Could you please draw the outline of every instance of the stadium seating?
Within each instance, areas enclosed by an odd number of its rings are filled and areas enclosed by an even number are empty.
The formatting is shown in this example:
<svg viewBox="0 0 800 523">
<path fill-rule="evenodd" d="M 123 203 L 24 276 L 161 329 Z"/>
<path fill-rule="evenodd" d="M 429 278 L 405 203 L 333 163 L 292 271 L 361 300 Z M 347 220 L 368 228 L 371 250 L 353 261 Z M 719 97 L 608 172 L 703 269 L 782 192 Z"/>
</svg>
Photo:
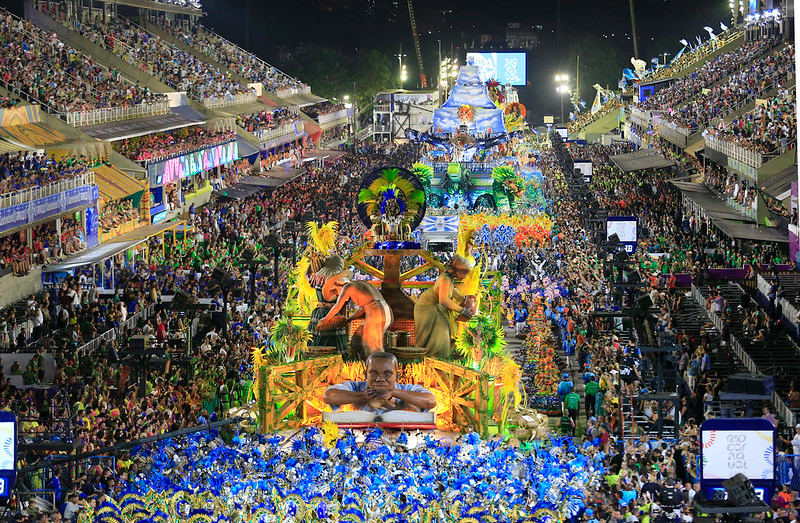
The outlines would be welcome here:
<svg viewBox="0 0 800 523">
<path fill-rule="evenodd" d="M 217 34 L 208 28 L 198 24 L 188 31 L 160 19 L 161 28 L 218 63 L 227 67 L 230 71 L 238 74 L 252 82 L 260 82 L 268 90 L 280 95 L 287 91 L 298 90 L 302 92 L 310 92 L 310 88 L 305 84 L 293 78 L 277 69 L 256 56 Z"/>
<path fill-rule="evenodd" d="M 661 107 L 667 111 L 661 116 L 685 128 L 694 129 L 706 128 L 716 118 L 722 118 L 756 98 L 763 95 L 794 74 L 794 45 L 788 45 L 777 52 L 758 60 L 752 65 L 730 76 L 728 80 L 701 92 L 692 92 L 691 101 L 680 107 L 675 102 Z"/>
<path fill-rule="evenodd" d="M 702 90 L 722 80 L 755 58 L 767 52 L 774 46 L 775 42 L 762 40 L 748 43 L 730 52 L 724 54 L 704 64 L 702 68 L 688 76 L 679 79 L 654 94 L 638 105 L 645 109 L 661 109 L 676 108 L 701 94 Z"/>
<path fill-rule="evenodd" d="M 176 46 L 168 43 L 126 19 L 116 18 L 108 24 L 96 19 L 92 25 L 75 20 L 61 19 L 57 19 L 71 29 L 76 28 L 82 36 L 159 79 L 166 84 L 179 91 L 186 91 L 189 96 L 209 106 L 226 102 L 236 103 L 254 101 L 256 96 L 253 90 L 234 81 L 221 71 L 185 52 Z"/>
<path fill-rule="evenodd" d="M 3 52 L 0 58 L 0 74 L 3 86 L 9 90 L 37 103 L 64 118 L 66 113 L 113 107 L 127 107 L 165 102 L 166 97 L 138 85 L 111 71 L 105 66 L 60 41 L 52 35 L 33 26 L 30 22 L 15 17 L 5 10 L 1 10 L 0 34 L 3 41 Z"/>
<path fill-rule="evenodd" d="M 755 341 L 753 337 L 745 335 L 743 326 L 747 309 L 738 307 L 744 290 L 736 283 L 727 282 L 723 285 L 715 287 L 727 300 L 729 311 L 729 322 L 731 336 L 737 340 L 746 354 L 752 359 L 760 373 L 774 377 L 776 391 L 783 395 L 789 390 L 789 386 L 792 381 L 796 383 L 800 382 L 800 368 L 785 365 L 789 361 L 796 361 L 800 354 L 797 347 L 784 332 L 776 332 L 769 335 L 763 340 Z M 710 287 L 706 286 L 700 289 L 704 297 L 709 298 L 711 291 Z"/>
</svg>

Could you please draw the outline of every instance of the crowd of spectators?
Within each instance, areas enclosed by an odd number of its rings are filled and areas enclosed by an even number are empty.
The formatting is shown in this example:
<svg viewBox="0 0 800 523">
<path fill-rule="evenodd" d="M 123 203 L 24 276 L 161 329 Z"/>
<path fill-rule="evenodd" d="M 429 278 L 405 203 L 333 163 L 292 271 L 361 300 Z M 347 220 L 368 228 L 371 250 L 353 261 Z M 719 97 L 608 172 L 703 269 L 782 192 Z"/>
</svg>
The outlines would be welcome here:
<svg viewBox="0 0 800 523">
<path fill-rule="evenodd" d="M 302 146 L 296 142 L 292 142 L 270 150 L 269 152 L 263 152 L 258 161 L 258 168 L 260 172 L 267 171 L 279 165 L 283 166 L 288 163 L 292 165 L 297 165 L 302 157 Z"/>
<path fill-rule="evenodd" d="M 0 39 L 4 51 L 0 55 L 0 75 L 10 90 L 24 93 L 33 100 L 42 104 L 59 113 L 64 113 L 111 107 L 128 107 L 164 101 L 166 97 L 128 80 L 115 71 L 110 70 L 92 58 L 58 40 L 55 33 L 50 34 L 36 27 L 28 20 L 17 19 L 6 10 L 0 10 Z"/>
<path fill-rule="evenodd" d="M 365 144 L 321 169 L 309 168 L 304 176 L 284 186 L 243 200 L 216 199 L 193 215 L 195 235 L 163 246 L 157 238 L 150 239 L 150 258 L 114 259 L 114 295 L 100 294 L 94 283 L 111 284 L 111 269 L 106 267 L 106 282 L 98 271 L 89 269 L 70 277 L 27 305 L 24 313 L 12 308 L 1 320 L 0 346 L 6 349 L 29 349 L 40 346 L 56 360 L 54 385 L 68 394 L 59 406 L 62 417 L 71 416 L 75 439 L 82 451 L 191 426 L 221 416 L 236 401 L 241 402 L 250 381 L 241 363 L 247 361 L 251 346 L 268 334 L 270 323 L 280 314 L 289 285 L 287 276 L 291 268 L 289 253 L 282 257 L 277 283 L 270 264 L 254 276 L 256 294 L 252 308 L 236 291 L 231 291 L 228 337 L 222 336 L 215 326 L 193 347 L 190 362 L 193 379 L 179 371 L 151 372 L 144 394 L 139 394 L 138 385 L 121 378 L 123 345 L 120 341 L 133 334 L 149 335 L 155 345 L 183 333 L 190 321 L 158 303 L 182 289 L 197 297 L 210 298 L 216 303 L 222 303 L 220 291 L 211 284 L 212 267 L 223 266 L 232 279 L 249 282 L 249 271 L 233 262 L 247 245 L 261 245 L 274 226 L 288 219 L 303 220 L 310 212 L 318 220 L 339 218 L 345 239 L 340 246 L 342 253 L 359 242 L 365 230 L 355 212 L 354 203 L 360 175 L 379 161 L 410 166 L 419 156 L 418 146 L 407 145 L 387 150 Z M 4 403 L 26 420 L 25 438 L 44 437 L 55 424 L 63 425 L 67 420 L 53 418 L 49 395 L 8 388 Z M 91 353 L 76 350 L 110 329 L 126 331 L 103 342 Z M 90 470 L 70 486 L 92 496 L 95 479 Z M 136 467 L 119 456 L 119 468 L 107 472 L 120 482 Z M 41 368 L 23 369 L 25 383 L 42 383 Z M 145 310 L 151 311 L 134 326 L 126 321 Z M 328 199 L 338 193 L 337 205 Z M 40 486 L 51 480 L 39 477 Z M 104 492 L 113 496 L 113 488 Z"/>
<path fill-rule="evenodd" d="M 15 275 L 22 276 L 28 274 L 33 265 L 42 265 L 54 260 L 60 260 L 63 256 L 76 253 L 85 247 L 83 231 L 80 223 L 73 218 L 62 218 L 61 233 L 60 239 L 56 230 L 55 222 L 38 225 L 32 228 L 31 246 L 21 232 L 0 238 L 0 268 L 5 269 L 10 268 Z"/>
<path fill-rule="evenodd" d="M 681 345 L 685 381 L 679 401 L 660 406 L 635 398 L 639 387 L 651 387 L 642 371 L 632 383 L 623 377 L 621 362 L 625 356 L 638 356 L 636 337 L 621 340 L 603 320 L 595 320 L 590 313 L 612 307 L 613 299 L 599 258 L 579 221 L 578 202 L 569 197 L 553 151 L 543 151 L 538 165 L 546 174 L 544 185 L 555 222 L 552 243 L 535 248 L 512 246 L 482 250 L 489 268 L 502 270 L 516 288 L 523 280 L 530 289 L 518 294 L 505 291 L 506 309 L 532 302 L 534 289 L 556 282 L 560 292 L 551 294 L 544 311 L 561 337 L 566 357 L 574 357 L 595 396 L 585 403 L 586 421 L 575 431 L 587 456 L 600 461 L 608 469 L 588 503 L 598 521 L 621 521 L 624 517 L 654 517 L 673 508 L 660 507 L 659 488 L 680 489 L 682 502 L 675 509 L 688 521 L 694 514 L 689 502 L 697 493 L 698 424 L 710 415 L 708 406 L 721 389 L 712 351 L 703 340 L 680 336 L 674 321 L 688 297 L 669 283 L 671 273 L 689 272 L 701 279 L 703 270 L 712 266 L 742 266 L 746 255 L 701 220 L 683 213 L 679 196 L 665 181 L 673 174 L 666 170 L 625 175 L 610 163 L 608 155 L 629 151 L 629 145 L 590 146 L 580 153 L 593 159 L 592 191 L 610 214 L 635 214 L 649 233 L 635 257 L 637 269 L 652 281 L 649 291 L 659 312 L 650 319 L 657 332 L 673 332 Z M 151 238 L 150 259 L 115 266 L 115 295 L 102 297 L 92 287 L 92 273 L 81 274 L 54 288 L 30 310 L 39 332 L 66 331 L 66 343 L 41 341 L 57 360 L 56 382 L 69 396 L 56 406 L 73 417 L 79 450 L 91 450 L 113 443 L 158 434 L 215 419 L 241 397 L 251 381 L 242 362 L 247 360 L 249 347 L 269 334 L 270 324 L 281 314 L 288 289 L 289 255 L 281 257 L 277 282 L 270 265 L 254 270 L 255 305 L 247 307 L 249 284 L 241 293 L 231 290 L 227 337 L 215 326 L 192 349 L 190 365 L 194 373 L 190 381 L 182 371 L 151 372 L 143 396 L 133 384 L 120 387 L 121 369 L 117 362 L 125 347 L 115 340 L 105 342 L 94 352 L 82 354 L 74 349 L 107 329 L 120 329 L 131 316 L 181 289 L 196 297 L 222 303 L 220 292 L 210 284 L 213 267 L 222 266 L 233 280 L 250 281 L 250 270 L 233 263 L 247 245 L 262 245 L 275 225 L 287 220 L 339 220 L 343 237 L 336 250 L 345 254 L 361 243 L 365 229 L 356 215 L 354 204 L 360 176 L 378 162 L 409 166 L 419 157 L 419 147 L 412 144 L 384 149 L 380 146 L 358 144 L 323 169 L 311 168 L 294 182 L 241 200 L 215 199 L 191 218 L 197 228 L 192 238 L 163 245 Z M 117 468 L 89 468 L 70 486 L 93 500 L 116 496 L 128 477 L 140 471 L 140 465 L 123 454 L 116 459 Z M 5 387 L 0 395 L 11 409 L 34 421 L 43 435 L 54 424 L 46 394 Z M 157 305 L 158 313 L 127 330 L 127 334 L 145 333 L 158 344 L 183 331 L 190 320 Z M 624 443 L 621 391 L 634 392 L 634 408 L 646 417 L 633 442 Z M 647 435 L 659 420 L 679 426 L 678 441 Z M 21 372 L 26 381 L 41 381 L 38 363 Z M 56 469 L 63 485 L 67 476 Z"/>
<path fill-rule="evenodd" d="M 729 29 L 718 35 L 716 39 L 710 39 L 704 42 L 699 46 L 684 52 L 677 58 L 672 60 L 669 66 L 660 68 L 650 75 L 647 76 L 647 81 L 650 81 L 674 77 L 679 74 L 684 70 L 696 64 L 712 53 L 724 46 L 732 40 L 741 36 L 741 30 L 737 29 Z"/>
<path fill-rule="evenodd" d="M 574 120 L 570 121 L 567 125 L 569 132 L 577 132 L 606 115 L 614 111 L 618 111 L 621 106 L 619 99 L 613 98 L 604 103 L 597 112 L 585 111 L 579 114 Z"/>
<path fill-rule="evenodd" d="M 213 101 L 227 99 L 239 94 L 254 93 L 253 89 L 243 86 L 232 79 L 225 73 L 185 52 L 178 47 L 167 42 L 120 16 L 106 23 L 98 16 L 90 23 L 84 23 L 79 20 L 66 18 L 67 11 L 57 9 L 64 4 L 52 4 L 54 9 L 44 11 L 80 34 L 85 38 L 113 53 L 147 73 L 158 78 L 171 87 L 179 91 L 186 91 L 191 97 L 200 101 Z"/>
<path fill-rule="evenodd" d="M 112 142 L 112 147 L 121 154 L 133 160 L 144 164 L 162 161 L 172 157 L 184 155 L 194 151 L 211 147 L 235 140 L 235 132 L 231 130 L 212 131 L 198 126 L 192 126 L 164 132 Z"/>
<path fill-rule="evenodd" d="M 345 109 L 345 104 L 339 102 L 323 101 L 302 108 L 303 112 L 312 118 L 317 119 L 323 115 L 334 113 Z"/>
<path fill-rule="evenodd" d="M 731 142 L 751 151 L 759 153 L 771 153 L 778 150 L 783 152 L 797 142 L 796 97 L 788 89 L 781 89 L 777 96 L 766 99 L 763 104 L 758 104 L 754 110 L 728 123 L 723 122 L 716 126 L 708 128 L 709 134 Z"/>
<path fill-rule="evenodd" d="M 299 117 L 286 108 L 280 108 L 271 111 L 263 110 L 257 113 L 253 113 L 245 115 L 240 115 L 236 117 L 236 124 L 241 127 L 258 136 L 264 131 L 273 129 L 285 124 L 293 123 L 299 120 Z"/>
<path fill-rule="evenodd" d="M 591 146 L 588 151 L 593 160 L 592 192 L 609 215 L 637 215 L 640 231 L 647 231 L 632 259 L 637 264 L 625 270 L 625 281 L 636 281 L 631 275 L 638 273 L 653 304 L 649 319 L 655 332 L 671 336 L 681 348 L 674 375 L 664 374 L 663 380 L 677 384 L 678 400 L 661 405 L 639 398 L 639 392 L 665 385 L 651 378 L 655 362 L 641 351 L 636 329 L 626 336 L 604 319 L 591 316 L 594 311 L 612 310 L 616 304 L 608 284 L 611 275 L 603 271 L 604 250 L 595 250 L 580 222 L 579 202 L 570 197 L 555 151 L 544 151 L 539 162 L 545 173 L 544 188 L 551 203 L 555 237 L 552 247 L 517 256 L 503 269 L 510 274 L 529 274 L 535 278 L 530 288 L 542 288 L 547 281 L 558 282 L 559 293 L 548 294 L 544 313 L 562 339 L 562 356 L 578 358 L 577 380 L 585 383 L 585 424 L 576 428 L 589 454 L 595 457 L 599 451 L 608 471 L 590 506 L 598 521 L 639 521 L 672 511 L 687 522 L 698 516 L 690 503 L 700 490 L 696 458 L 699 453 L 698 428 L 701 422 L 714 416 L 714 405 L 724 388 L 724 376 L 719 373 L 726 356 L 709 332 L 713 330 L 709 322 L 691 334 L 681 329 L 678 319 L 693 298 L 677 285 L 672 274 L 689 272 L 699 287 L 707 281 L 707 269 L 712 266 L 741 267 L 746 263 L 773 262 L 779 255 L 762 245 L 753 245 L 751 251 L 719 234 L 710 224 L 683 211 L 679 193 L 668 185 L 672 173 L 664 170 L 625 175 L 608 161 L 607 155 L 620 152 L 617 145 L 610 147 Z M 767 518 L 785 522 L 796 516 L 800 503 L 791 480 L 797 469 L 790 463 L 781 481 L 788 482 L 771 500 L 772 512 Z M 622 393 L 632 395 L 633 412 L 641 421 L 629 427 L 635 439 L 623 441 Z M 755 306 L 747 321 L 752 336 L 763 336 L 768 328 L 764 314 Z M 800 444 L 800 439 L 791 428 L 781 428 L 780 450 L 790 455 Z M 654 493 L 673 486 L 682 493 L 677 507 L 665 507 Z M 677 441 L 668 433 L 661 439 L 653 434 L 659 424 L 679 428 Z M 523 301 L 531 303 L 532 295 L 512 296 L 508 309 Z M 766 405 L 763 418 L 778 424 Z M 569 374 L 561 382 L 575 386 Z M 576 154 L 584 158 L 587 150 Z"/>
<path fill-rule="evenodd" d="M 794 76 L 794 44 L 787 44 L 786 46 L 768 56 L 758 59 L 754 63 L 731 75 L 726 82 L 717 84 L 692 95 L 690 100 L 681 106 L 674 104 L 661 107 L 666 111 L 661 116 L 683 127 L 691 129 L 706 128 L 714 119 L 723 117 L 759 96 L 763 96 L 770 90 L 781 86 L 781 83 Z"/>
<path fill-rule="evenodd" d="M 127 198 L 110 201 L 104 204 L 101 212 L 99 216 L 99 222 L 100 226 L 104 232 L 108 232 L 121 225 L 133 221 L 137 221 L 142 217 L 139 209 L 135 208 L 132 200 Z"/>
<path fill-rule="evenodd" d="M 320 144 L 327 144 L 338 141 L 346 139 L 348 135 L 348 125 L 338 125 L 322 132 L 320 139 Z"/>
<path fill-rule="evenodd" d="M 12 193 L 31 188 L 44 187 L 54 183 L 75 178 L 84 174 L 102 162 L 101 160 L 90 159 L 84 156 L 76 157 L 62 157 L 56 161 L 54 155 L 48 156 L 43 153 L 27 152 L 21 151 L 15 154 L 7 153 L 0 155 L 0 195 Z"/>
<path fill-rule="evenodd" d="M 686 76 L 676 80 L 668 86 L 659 90 L 639 105 L 645 109 L 656 109 L 665 110 L 669 108 L 676 110 L 682 104 L 693 99 L 702 94 L 702 91 L 748 64 L 774 47 L 779 42 L 776 40 L 760 40 L 747 43 L 735 49 L 704 63 L 700 69 Z"/>
<path fill-rule="evenodd" d="M 252 82 L 260 82 L 268 90 L 274 92 L 290 89 L 302 89 L 309 88 L 306 84 L 285 74 L 248 51 L 236 45 L 207 28 L 199 24 L 188 30 L 162 18 L 157 21 L 161 28 L 188 45 L 198 50 L 213 60 Z"/>
<path fill-rule="evenodd" d="M 19 106 L 23 102 L 18 98 L 14 98 L 9 96 L 5 96 L 0 99 L 0 108 L 4 109 L 8 109 L 13 108 Z"/>
<path fill-rule="evenodd" d="M 734 174 L 721 167 L 714 165 L 710 165 L 705 168 L 703 183 L 717 192 L 732 200 L 746 208 L 755 209 L 758 191 L 755 184 L 749 183 L 744 179 L 740 179 Z"/>
</svg>

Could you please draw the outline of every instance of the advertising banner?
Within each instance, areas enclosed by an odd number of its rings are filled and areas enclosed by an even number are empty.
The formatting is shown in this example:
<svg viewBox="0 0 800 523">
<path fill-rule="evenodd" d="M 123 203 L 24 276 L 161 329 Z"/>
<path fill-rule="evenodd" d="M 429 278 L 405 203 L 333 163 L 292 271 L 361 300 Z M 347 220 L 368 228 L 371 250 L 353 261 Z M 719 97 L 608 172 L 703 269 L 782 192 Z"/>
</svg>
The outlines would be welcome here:
<svg viewBox="0 0 800 523">
<path fill-rule="evenodd" d="M 59 213 L 61 208 L 62 193 L 38 199 L 31 202 L 31 221 L 34 222 Z"/>
<path fill-rule="evenodd" d="M 147 165 L 151 187 L 164 185 L 210 169 L 236 161 L 239 157 L 238 143 L 234 141 L 229 143 L 212 147 L 159 162 L 155 162 Z"/>
<path fill-rule="evenodd" d="M 94 206 L 90 206 L 85 210 L 86 222 L 86 244 L 87 248 L 91 248 L 97 246 L 99 242 L 98 231 L 98 216 L 96 208 Z"/>
<path fill-rule="evenodd" d="M 29 220 L 28 211 L 29 203 L 24 203 L 1 209 L 0 210 L 0 232 L 13 229 L 24 226 Z"/>
<path fill-rule="evenodd" d="M 21 227 L 27 224 L 59 215 L 72 210 L 77 210 L 92 206 L 99 196 L 99 190 L 97 186 L 90 186 L 86 185 L 65 191 L 57 194 L 5 208 L 0 209 L 0 233 Z"/>
</svg>

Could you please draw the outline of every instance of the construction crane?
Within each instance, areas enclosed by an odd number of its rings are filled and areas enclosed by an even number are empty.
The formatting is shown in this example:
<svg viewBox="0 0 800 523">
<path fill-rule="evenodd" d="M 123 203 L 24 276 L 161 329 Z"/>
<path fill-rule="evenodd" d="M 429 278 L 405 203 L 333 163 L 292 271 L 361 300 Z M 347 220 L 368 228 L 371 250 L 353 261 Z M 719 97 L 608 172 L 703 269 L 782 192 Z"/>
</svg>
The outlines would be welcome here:
<svg viewBox="0 0 800 523">
<path fill-rule="evenodd" d="M 419 36 L 417 31 L 413 6 L 412 0 L 408 0 L 408 7 L 414 44 L 416 52 L 419 70 L 420 82 L 423 89 L 427 88 L 427 79 L 423 68 L 423 64 L 419 40 Z"/>
</svg>

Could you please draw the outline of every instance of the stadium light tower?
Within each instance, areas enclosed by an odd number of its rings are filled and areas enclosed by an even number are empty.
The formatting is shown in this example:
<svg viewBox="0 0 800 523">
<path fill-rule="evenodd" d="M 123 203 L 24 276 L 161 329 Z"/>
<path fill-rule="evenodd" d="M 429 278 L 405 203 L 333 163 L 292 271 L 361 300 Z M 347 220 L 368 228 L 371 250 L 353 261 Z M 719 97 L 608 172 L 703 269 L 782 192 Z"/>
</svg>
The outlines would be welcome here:
<svg viewBox="0 0 800 523">
<path fill-rule="evenodd" d="M 560 95 L 561 101 L 561 123 L 564 124 L 564 95 L 569 93 L 570 91 L 568 83 L 569 81 L 569 76 L 566 74 L 557 74 L 555 77 L 555 81 L 557 85 L 556 90 Z"/>
<path fill-rule="evenodd" d="M 407 65 L 403 64 L 401 70 L 400 76 L 401 84 L 401 90 L 404 89 L 404 83 L 407 78 L 407 71 L 406 66 Z"/>
<path fill-rule="evenodd" d="M 402 83 L 405 79 L 406 73 L 404 73 L 405 67 L 403 63 L 403 58 L 407 57 L 402 52 L 402 44 L 400 44 L 399 53 L 394 56 L 398 58 L 399 66 L 399 73 L 401 80 L 401 90 L 402 88 Z"/>
</svg>

